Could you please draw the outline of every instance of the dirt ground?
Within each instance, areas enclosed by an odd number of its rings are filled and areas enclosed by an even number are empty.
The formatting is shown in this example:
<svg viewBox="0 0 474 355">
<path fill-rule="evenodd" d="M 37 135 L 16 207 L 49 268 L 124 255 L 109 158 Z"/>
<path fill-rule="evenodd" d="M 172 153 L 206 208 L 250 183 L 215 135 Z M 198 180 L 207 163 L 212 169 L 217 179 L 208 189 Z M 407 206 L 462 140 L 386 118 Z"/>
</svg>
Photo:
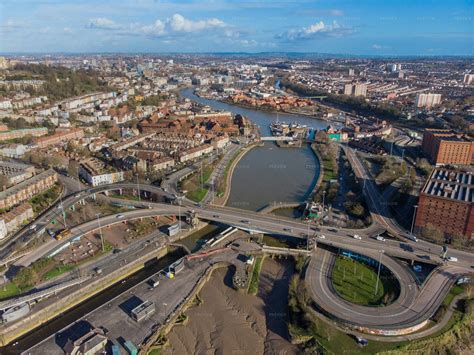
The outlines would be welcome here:
<svg viewBox="0 0 474 355">
<path fill-rule="evenodd" d="M 215 272 L 200 294 L 203 303 L 196 307 L 191 308 L 186 312 L 189 318 L 188 323 L 183 326 L 179 325 L 174 327 L 168 335 L 168 346 L 163 352 L 167 354 L 291 354 L 297 353 L 297 348 L 288 341 L 289 337 L 286 324 L 287 316 L 287 306 L 288 286 L 293 270 L 293 263 L 285 261 L 277 261 L 266 258 L 261 273 L 259 290 L 257 297 L 236 291 L 230 287 L 233 270 L 227 269 L 220 269 Z"/>
</svg>

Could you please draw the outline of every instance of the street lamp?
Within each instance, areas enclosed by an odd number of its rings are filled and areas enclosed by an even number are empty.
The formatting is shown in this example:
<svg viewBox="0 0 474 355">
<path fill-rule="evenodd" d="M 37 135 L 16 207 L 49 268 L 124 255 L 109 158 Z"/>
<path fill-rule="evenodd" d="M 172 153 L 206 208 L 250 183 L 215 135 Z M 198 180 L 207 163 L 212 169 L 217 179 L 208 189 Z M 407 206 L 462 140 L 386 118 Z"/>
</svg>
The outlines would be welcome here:
<svg viewBox="0 0 474 355">
<path fill-rule="evenodd" d="M 414 224 L 415 222 L 416 210 L 418 206 L 419 205 L 414 205 L 414 211 L 412 220 L 411 231 L 411 235 L 413 235 Z"/>
<path fill-rule="evenodd" d="M 140 190 L 139 179 L 139 175 L 138 173 L 136 174 L 137 180 L 137 185 L 138 193 L 138 197 L 139 201 L 141 201 Z"/>
<path fill-rule="evenodd" d="M 63 206 L 62 197 L 60 194 L 60 203 L 63 219 L 64 227 L 67 228 L 67 225 L 65 215 L 64 209 Z"/>
<path fill-rule="evenodd" d="M 181 232 L 181 201 L 183 197 L 182 195 L 180 196 L 177 195 L 178 203 L 178 220 L 179 232 Z"/>
<path fill-rule="evenodd" d="M 376 284 L 374 295 L 376 295 L 378 291 L 378 287 L 380 274 L 381 266 L 381 259 L 382 255 L 384 252 L 384 250 L 379 250 L 379 259 L 378 268 Z"/>
<path fill-rule="evenodd" d="M 100 214 L 98 214 L 100 213 L 96 214 L 98 220 L 99 230 L 101 242 L 102 247 L 102 251 L 105 252 L 105 247 L 104 243 L 103 236 L 101 228 L 100 219 Z"/>
</svg>

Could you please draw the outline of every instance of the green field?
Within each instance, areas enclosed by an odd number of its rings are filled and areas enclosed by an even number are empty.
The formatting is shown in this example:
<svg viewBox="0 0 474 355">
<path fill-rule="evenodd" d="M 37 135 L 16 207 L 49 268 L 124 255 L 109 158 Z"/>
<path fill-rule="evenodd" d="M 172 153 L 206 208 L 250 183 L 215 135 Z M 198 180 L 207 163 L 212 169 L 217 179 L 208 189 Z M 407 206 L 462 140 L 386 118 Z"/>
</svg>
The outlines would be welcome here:
<svg viewBox="0 0 474 355">
<path fill-rule="evenodd" d="M 387 303 L 389 296 L 395 294 L 398 286 L 395 280 L 389 278 L 381 277 L 378 284 L 377 292 L 375 294 L 377 279 L 377 270 L 362 263 L 353 260 L 349 258 L 337 257 L 333 270 L 332 276 L 332 280 L 334 288 L 342 298 L 350 302 L 362 305 L 381 305 Z"/>
</svg>

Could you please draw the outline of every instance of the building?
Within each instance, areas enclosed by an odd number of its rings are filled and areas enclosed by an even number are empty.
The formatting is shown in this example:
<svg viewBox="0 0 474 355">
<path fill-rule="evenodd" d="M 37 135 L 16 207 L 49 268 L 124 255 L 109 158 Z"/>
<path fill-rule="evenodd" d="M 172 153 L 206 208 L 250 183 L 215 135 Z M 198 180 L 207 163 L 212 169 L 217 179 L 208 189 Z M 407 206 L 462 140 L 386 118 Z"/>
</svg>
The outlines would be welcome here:
<svg viewBox="0 0 474 355">
<path fill-rule="evenodd" d="M 450 236 L 463 236 L 470 239 L 474 230 L 474 211 L 473 207 L 474 197 L 474 172 L 441 168 L 435 168 L 421 191 L 418 203 L 418 208 L 416 216 L 415 225 L 418 228 L 422 228 L 428 225 L 432 225 Z"/>
<path fill-rule="evenodd" d="M 84 137 L 84 131 L 80 128 L 74 128 L 70 129 L 58 129 L 55 134 L 46 137 L 42 137 L 35 140 L 36 145 L 41 148 L 44 148 L 49 146 L 54 145 L 71 140 L 76 139 L 80 139 Z"/>
<path fill-rule="evenodd" d="M 419 93 L 416 97 L 415 103 L 416 107 L 423 107 L 430 108 L 439 104 L 440 104 L 441 100 L 441 94 L 423 93 Z"/>
<path fill-rule="evenodd" d="M 8 179 L 7 186 L 20 183 L 21 182 L 32 177 L 35 173 L 35 169 L 33 166 L 19 163 L 12 162 L 8 162 L 0 161 L 0 175 L 4 175 Z"/>
<path fill-rule="evenodd" d="M 464 74 L 463 81 L 463 83 L 469 85 L 474 82 L 474 74 Z"/>
<path fill-rule="evenodd" d="M 148 317 L 154 313 L 155 313 L 155 306 L 154 302 L 147 300 L 131 310 L 130 314 L 132 318 L 133 319 L 137 322 L 139 322 Z"/>
<path fill-rule="evenodd" d="M 57 174 L 53 169 L 49 169 L 31 178 L 0 192 L 0 209 L 8 209 L 30 199 L 36 195 L 52 187 L 58 180 Z"/>
<path fill-rule="evenodd" d="M 9 212 L 0 215 L 0 239 L 3 239 L 7 234 L 15 231 L 27 221 L 34 217 L 34 213 L 31 205 L 27 203 L 24 203 L 16 207 Z"/>
<path fill-rule="evenodd" d="M 356 84 L 346 84 L 344 87 L 344 95 L 351 96 L 366 96 L 367 92 L 367 85 L 365 84 L 358 83 Z"/>
<path fill-rule="evenodd" d="M 0 155 L 11 158 L 20 158 L 25 155 L 25 154 L 28 150 L 28 147 L 24 145 L 20 144 L 11 144 L 0 149 Z"/>
<path fill-rule="evenodd" d="M 69 339 L 64 348 L 65 353 L 69 355 L 92 355 L 97 354 L 104 353 L 108 340 L 108 339 L 104 334 L 103 330 L 96 328 L 90 331 L 76 340 Z"/>
<path fill-rule="evenodd" d="M 470 165 L 473 159 L 474 149 L 474 142 L 468 137 L 457 134 L 453 131 L 448 129 L 425 129 L 424 136 L 423 134 L 422 148 L 424 152 L 429 158 L 431 162 L 437 165 L 449 164 L 454 165 Z"/>
<path fill-rule="evenodd" d="M 202 156 L 202 155 L 211 153 L 214 150 L 213 146 L 206 144 L 199 146 L 187 150 L 183 152 L 179 155 L 179 160 L 180 162 L 184 162 L 196 159 Z"/>
<path fill-rule="evenodd" d="M 0 132 L 0 141 L 12 140 L 15 139 L 22 138 L 27 136 L 38 137 L 43 136 L 48 134 L 48 129 L 44 127 L 39 127 L 41 128 L 30 128 L 5 131 Z"/>
<path fill-rule="evenodd" d="M 107 165 L 99 159 L 94 158 L 90 158 L 81 162 L 80 165 L 79 175 L 91 185 L 95 187 L 96 186 L 114 183 L 124 181 L 124 175 L 123 171 L 116 171 L 111 167 Z"/>
</svg>

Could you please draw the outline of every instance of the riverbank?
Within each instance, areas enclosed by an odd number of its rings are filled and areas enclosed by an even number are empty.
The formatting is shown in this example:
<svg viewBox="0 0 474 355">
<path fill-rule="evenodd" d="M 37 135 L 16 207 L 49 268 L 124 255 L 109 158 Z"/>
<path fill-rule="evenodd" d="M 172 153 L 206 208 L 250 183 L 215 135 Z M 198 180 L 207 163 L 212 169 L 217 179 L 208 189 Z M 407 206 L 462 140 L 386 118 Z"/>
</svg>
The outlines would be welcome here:
<svg viewBox="0 0 474 355">
<path fill-rule="evenodd" d="M 260 111 L 273 114 L 284 114 L 298 116 L 303 116 L 317 120 L 341 124 L 344 123 L 343 121 L 329 118 L 319 117 L 314 113 L 310 113 L 306 112 L 281 110 L 276 110 L 261 106 L 254 106 L 242 103 L 235 103 L 227 99 L 216 98 L 211 96 L 207 96 L 201 95 L 198 92 L 194 91 L 194 94 L 199 97 L 208 100 L 212 100 L 234 106 L 254 110 Z"/>
<path fill-rule="evenodd" d="M 286 325 L 287 309 L 288 283 L 293 272 L 292 262 L 286 261 L 279 261 L 267 258 L 263 264 L 260 277 L 260 284 L 256 296 L 237 291 L 231 286 L 232 280 L 232 270 L 227 268 L 220 268 L 214 271 L 209 279 L 201 290 L 196 300 L 186 313 L 187 324 L 183 325 L 174 325 L 166 337 L 168 342 L 161 350 L 163 354 L 186 353 L 256 353 L 260 354 L 285 353 L 294 353 L 298 349 L 289 342 L 288 330 Z"/>
</svg>

